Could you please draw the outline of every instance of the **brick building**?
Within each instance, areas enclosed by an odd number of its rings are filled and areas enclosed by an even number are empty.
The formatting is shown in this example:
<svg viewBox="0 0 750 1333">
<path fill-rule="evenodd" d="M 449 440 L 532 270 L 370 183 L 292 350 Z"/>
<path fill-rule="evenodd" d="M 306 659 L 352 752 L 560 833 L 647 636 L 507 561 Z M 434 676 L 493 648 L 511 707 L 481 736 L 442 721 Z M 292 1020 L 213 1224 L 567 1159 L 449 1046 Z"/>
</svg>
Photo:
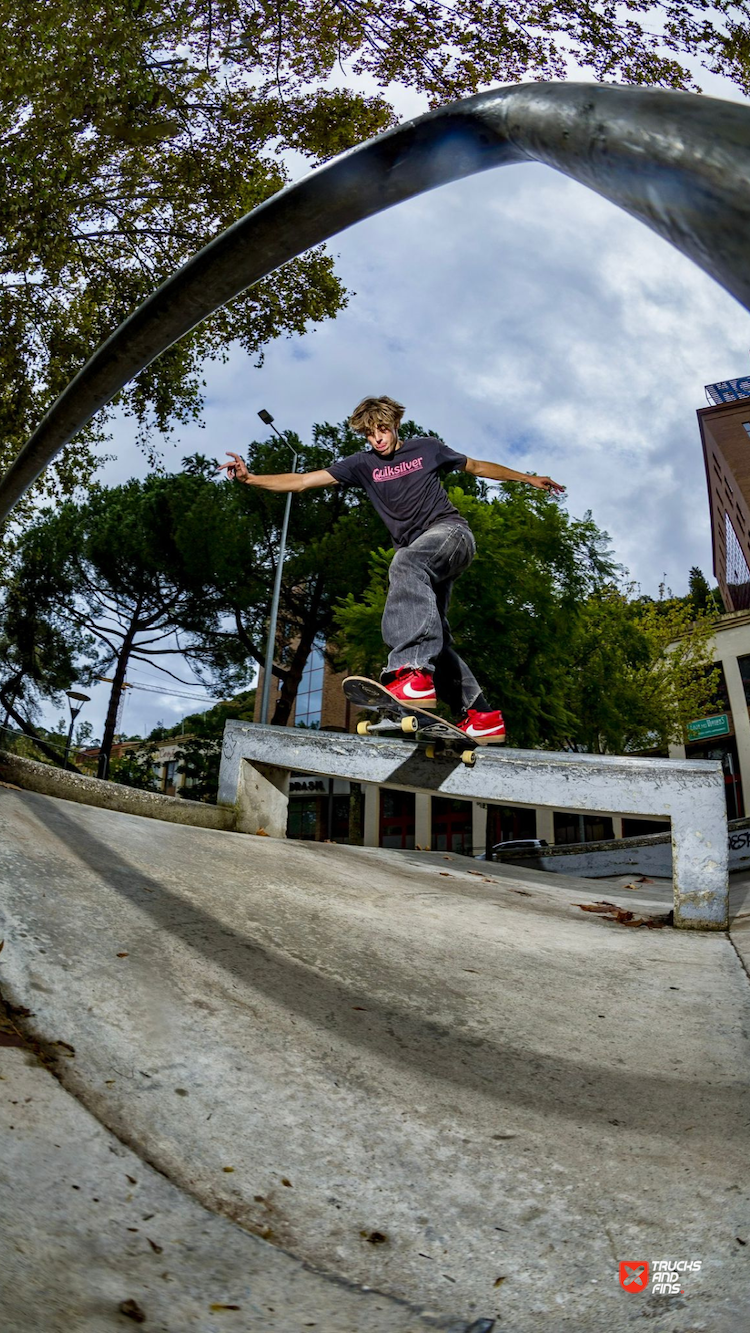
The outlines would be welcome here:
<svg viewBox="0 0 750 1333">
<path fill-rule="evenodd" d="M 697 413 L 704 454 L 711 520 L 714 569 L 725 605 L 730 612 L 750 609 L 750 377 L 706 386 L 706 392 L 710 405 Z"/>
</svg>

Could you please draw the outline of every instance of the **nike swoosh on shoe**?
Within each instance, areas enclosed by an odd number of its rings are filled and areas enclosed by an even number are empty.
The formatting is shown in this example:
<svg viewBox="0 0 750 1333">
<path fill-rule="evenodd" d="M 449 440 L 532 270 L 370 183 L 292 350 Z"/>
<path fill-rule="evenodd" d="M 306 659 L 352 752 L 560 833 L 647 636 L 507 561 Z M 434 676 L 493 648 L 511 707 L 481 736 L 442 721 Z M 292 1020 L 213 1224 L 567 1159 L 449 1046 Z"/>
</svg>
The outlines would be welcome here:
<svg viewBox="0 0 750 1333">
<path fill-rule="evenodd" d="M 406 682 L 403 687 L 403 695 L 416 700 L 418 699 L 431 698 L 435 697 L 435 693 L 434 689 L 420 690 L 414 690 L 410 682 Z"/>
<path fill-rule="evenodd" d="M 487 735 L 500 735 L 504 734 L 504 730 L 502 730 L 498 727 L 476 728 L 471 724 L 465 729 L 464 734 L 471 737 L 479 737 Z"/>
</svg>

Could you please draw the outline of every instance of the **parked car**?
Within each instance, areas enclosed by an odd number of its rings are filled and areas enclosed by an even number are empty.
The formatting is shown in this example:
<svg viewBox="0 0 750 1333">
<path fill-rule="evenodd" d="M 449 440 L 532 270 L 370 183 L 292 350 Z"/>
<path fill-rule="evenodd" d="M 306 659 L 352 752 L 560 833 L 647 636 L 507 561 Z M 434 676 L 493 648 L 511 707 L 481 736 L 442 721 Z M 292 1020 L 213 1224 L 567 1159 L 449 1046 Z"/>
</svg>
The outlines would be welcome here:
<svg viewBox="0 0 750 1333">
<path fill-rule="evenodd" d="M 499 859 L 496 855 L 497 853 L 516 852 L 520 855 L 528 855 L 548 847 L 548 842 L 544 839 L 519 839 L 502 841 L 492 847 L 492 854 L 491 859 Z M 486 853 L 477 854 L 475 859 L 486 860 Z"/>
</svg>

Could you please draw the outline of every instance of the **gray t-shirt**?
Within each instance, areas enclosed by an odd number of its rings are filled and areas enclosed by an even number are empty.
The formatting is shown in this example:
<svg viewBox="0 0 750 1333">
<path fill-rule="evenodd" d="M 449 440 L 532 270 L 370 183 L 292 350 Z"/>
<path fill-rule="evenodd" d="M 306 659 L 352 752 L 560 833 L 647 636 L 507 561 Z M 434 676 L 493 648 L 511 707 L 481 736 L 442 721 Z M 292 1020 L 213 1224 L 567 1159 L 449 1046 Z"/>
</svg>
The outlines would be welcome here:
<svg viewBox="0 0 750 1333">
<path fill-rule="evenodd" d="M 465 469 L 467 455 L 456 452 L 435 437 L 417 437 L 403 441 L 395 453 L 385 459 L 370 449 L 333 462 L 326 469 L 340 484 L 363 487 L 390 532 L 396 549 L 406 546 L 438 522 L 448 519 L 468 526 L 448 497 L 440 482 L 439 474 L 442 469 L 452 471 Z"/>
</svg>

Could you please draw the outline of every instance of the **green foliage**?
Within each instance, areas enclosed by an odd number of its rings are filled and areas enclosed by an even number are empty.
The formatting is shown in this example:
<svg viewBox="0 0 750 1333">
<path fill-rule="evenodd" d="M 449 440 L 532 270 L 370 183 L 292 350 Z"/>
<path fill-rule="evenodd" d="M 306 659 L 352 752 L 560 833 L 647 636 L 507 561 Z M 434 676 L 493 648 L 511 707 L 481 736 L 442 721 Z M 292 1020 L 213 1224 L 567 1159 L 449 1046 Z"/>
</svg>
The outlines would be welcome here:
<svg viewBox="0 0 750 1333">
<path fill-rule="evenodd" d="M 110 489 L 94 486 L 85 504 L 64 503 L 57 512 L 45 511 L 20 539 L 11 593 L 20 588 L 22 597 L 8 599 L 5 627 L 16 661 L 25 663 L 32 685 L 37 662 L 38 690 L 50 694 L 75 673 L 82 684 L 100 674 L 114 680 L 100 750 L 108 758 L 115 732 L 119 699 L 129 662 L 147 662 L 175 680 L 163 659 L 184 654 L 199 666 L 207 660 L 202 642 L 222 614 L 216 586 L 216 553 L 223 550 L 223 532 L 237 517 L 230 489 L 214 485 L 199 475 L 180 475 L 168 478 L 157 476 Z M 236 671 L 248 670 L 237 654 Z"/>
<path fill-rule="evenodd" d="M 215 803 L 218 787 L 222 743 L 220 738 L 214 739 L 196 737 L 187 737 L 183 745 L 176 749 L 177 772 L 185 775 L 190 784 L 179 788 L 178 793 L 182 798 L 197 801 Z"/>
<path fill-rule="evenodd" d="M 56 0 L 55 4 L 0 0 L 4 47 L 0 84 L 0 466 L 5 467 L 65 384 L 99 343 L 169 274 L 230 223 L 277 191 L 289 178 L 280 154 L 289 148 L 319 163 L 383 130 L 396 118 L 385 91 L 393 84 L 420 90 L 434 106 L 500 83 L 565 76 L 570 61 L 602 80 L 683 88 L 695 86 L 690 69 L 702 65 L 750 92 L 747 0 L 625 0 L 583 0 L 575 5 L 524 0 L 510 7 L 467 0 L 352 0 L 325 6 L 314 0 L 210 0 L 158 4 L 151 0 Z M 255 358 L 272 338 L 334 315 L 346 300 L 327 253 L 315 250 L 287 265 L 178 342 L 123 391 L 120 402 L 138 421 L 142 437 L 196 417 L 202 402 L 201 366 L 237 341 Z M 109 414 L 103 410 L 36 485 L 36 496 L 68 496 L 91 479 Z"/>
<path fill-rule="evenodd" d="M 718 674 L 711 670 L 711 613 L 695 613 L 688 599 L 651 602 L 617 586 L 608 540 L 588 514 L 581 520 L 571 519 L 553 498 L 512 482 L 489 502 L 453 490 L 450 496 L 475 531 L 478 553 L 470 569 L 456 582 L 450 616 L 457 649 L 471 666 L 487 696 L 503 709 L 512 745 L 551 746 L 620 753 L 666 746 L 671 739 L 683 739 L 685 723 L 713 707 Z M 338 649 L 348 670 L 373 676 L 383 667 L 386 654 L 379 631 L 392 553 L 381 549 L 372 557 L 370 581 L 363 596 L 345 596 L 337 608 Z"/>
<path fill-rule="evenodd" d="M 229 720 L 253 721 L 256 695 L 256 689 L 238 692 L 233 698 L 220 701 L 203 712 L 187 715 L 180 722 L 170 729 L 159 728 L 158 738 L 153 731 L 150 739 L 165 739 L 187 734 L 200 739 L 219 739 L 223 736 L 225 724 Z"/>
<path fill-rule="evenodd" d="M 277 643 L 279 655 L 274 670 L 284 685 L 272 721 L 283 726 L 288 720 L 306 662 L 315 640 L 327 641 L 331 634 L 335 603 L 351 591 L 356 598 L 368 585 L 370 552 L 389 540 L 386 529 L 362 490 L 338 486 L 312 489 L 292 496 L 278 623 Z M 226 592 L 233 604 L 233 629 L 227 640 L 236 632 L 260 665 L 264 662 L 266 630 L 286 495 L 230 482 L 236 493 L 242 523 L 237 525 L 226 554 Z M 363 440 L 344 424 L 315 424 L 309 445 L 290 432 L 284 437 L 298 454 L 298 471 L 325 469 L 336 459 L 362 450 Z M 291 466 L 291 451 L 275 437 L 268 441 L 249 444 L 244 454 L 252 473 L 288 472 Z M 416 433 L 427 433 L 414 423 L 406 423 Z M 216 642 L 216 661 L 220 660 L 221 642 Z"/>
<path fill-rule="evenodd" d="M 633 596 L 633 589 L 622 590 L 609 583 L 592 594 L 581 607 L 571 660 L 571 708 L 577 719 L 574 740 L 585 750 L 622 753 L 658 748 L 664 751 L 670 742 L 683 743 L 687 721 L 715 710 L 719 673 L 712 669 L 712 630 L 715 617 L 711 612 L 695 611 L 689 598 L 657 601 Z"/>
<path fill-rule="evenodd" d="M 119 756 L 112 758 L 109 767 L 108 776 L 110 780 L 118 784 L 137 789 L 154 791 L 158 791 L 158 781 L 153 769 L 154 747 L 146 746 L 136 751 L 127 750 Z"/>
</svg>

